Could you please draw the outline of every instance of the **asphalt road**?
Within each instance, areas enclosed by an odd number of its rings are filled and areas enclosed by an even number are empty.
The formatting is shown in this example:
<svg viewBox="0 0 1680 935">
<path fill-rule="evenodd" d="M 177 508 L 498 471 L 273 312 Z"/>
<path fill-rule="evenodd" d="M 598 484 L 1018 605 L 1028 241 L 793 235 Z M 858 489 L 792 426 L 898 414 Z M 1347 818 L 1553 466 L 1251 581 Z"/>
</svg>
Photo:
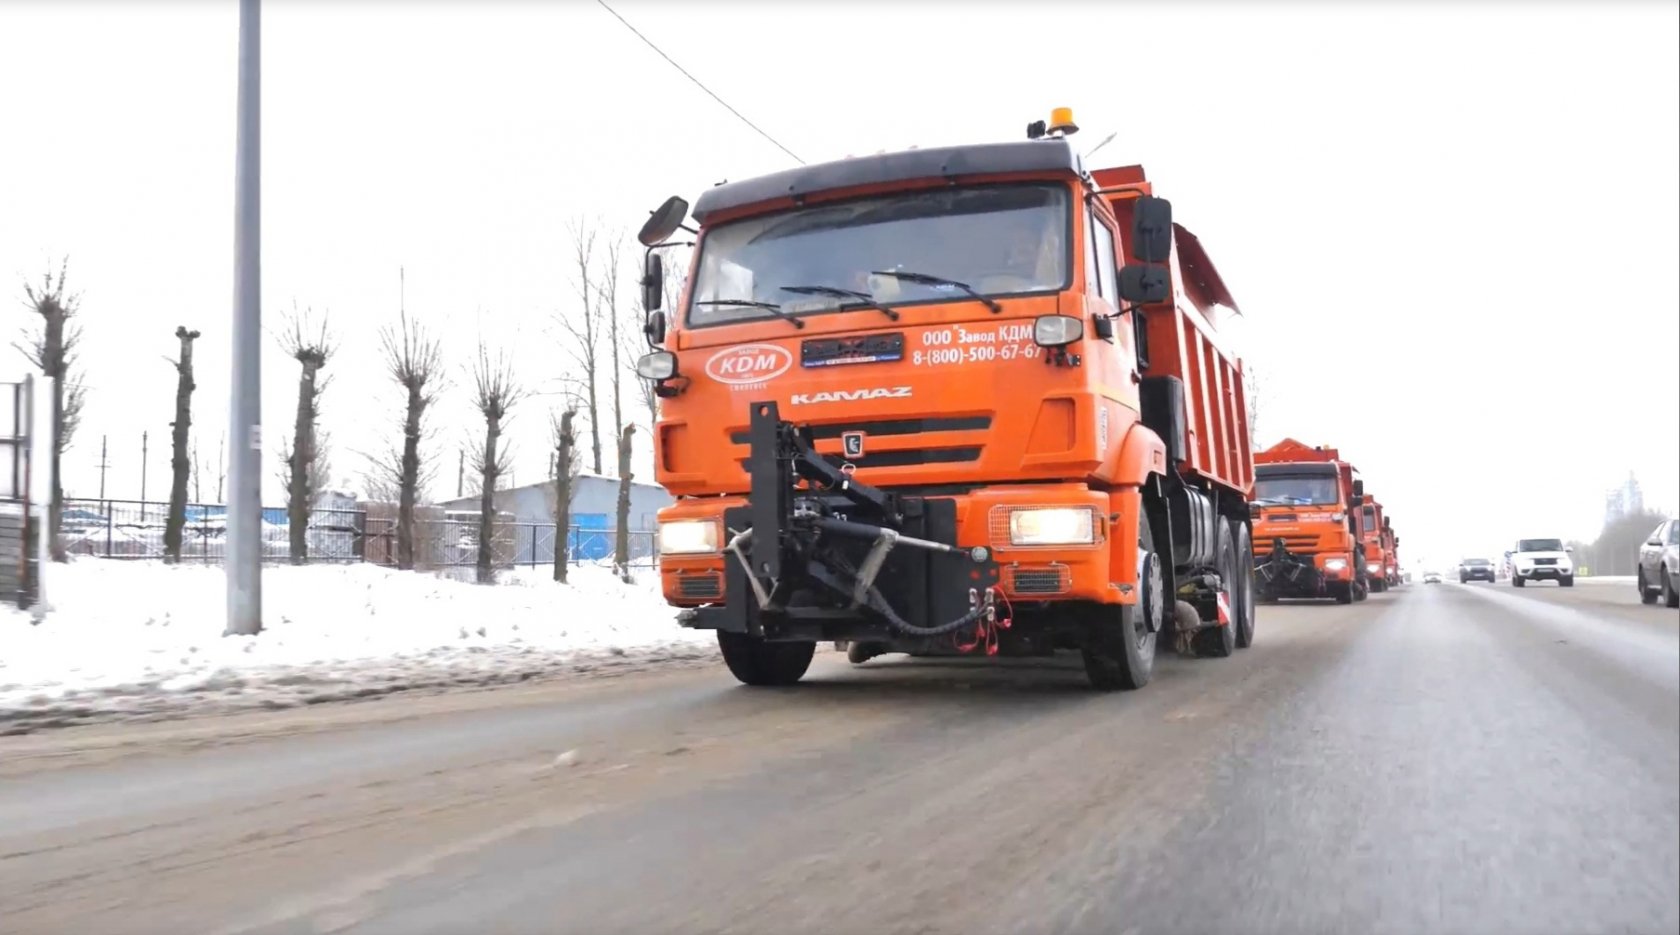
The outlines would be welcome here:
<svg viewBox="0 0 1680 935">
<path fill-rule="evenodd" d="M 719 668 L 165 724 L 75 728 L 0 740 L 0 929 L 10 933 L 917 932 L 1451 933 L 1676 932 L 1680 916 L 1680 613 L 1638 604 L 1630 586 L 1415 585 L 1361 604 L 1263 607 L 1256 646 L 1228 660 L 1166 660 L 1143 692 L 1093 695 L 1073 659 L 971 664 L 884 658 L 855 669 L 831 652 L 793 690 L 745 690 Z"/>
</svg>

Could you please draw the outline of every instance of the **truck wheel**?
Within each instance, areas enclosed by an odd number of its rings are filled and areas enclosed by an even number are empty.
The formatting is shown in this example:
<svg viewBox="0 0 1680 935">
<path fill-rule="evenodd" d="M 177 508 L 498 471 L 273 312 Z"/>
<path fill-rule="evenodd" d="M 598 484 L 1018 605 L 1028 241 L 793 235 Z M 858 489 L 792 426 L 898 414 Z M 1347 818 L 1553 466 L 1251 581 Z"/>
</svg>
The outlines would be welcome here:
<svg viewBox="0 0 1680 935">
<path fill-rule="evenodd" d="M 720 651 L 729 670 L 742 683 L 753 686 L 782 686 L 794 684 L 801 679 L 808 669 L 815 653 L 815 642 L 770 642 L 747 634 L 720 630 L 717 634 Z"/>
<path fill-rule="evenodd" d="M 1192 642 L 1197 655 L 1218 658 L 1230 657 L 1236 648 L 1235 622 L 1226 625 L 1206 627 L 1196 632 Z M 1235 552 L 1229 525 L 1221 523 L 1216 528 L 1217 543 L 1215 558 L 1215 567 L 1222 584 L 1235 581 Z"/>
<path fill-rule="evenodd" d="M 1354 585 L 1350 582 L 1343 583 L 1331 583 L 1330 590 L 1332 595 L 1338 604 L 1351 604 L 1354 600 Z"/>
<path fill-rule="evenodd" d="M 1236 548 L 1236 583 L 1232 593 L 1236 648 L 1247 648 L 1252 645 L 1256 620 L 1253 579 L 1253 555 L 1251 534 L 1247 523 L 1241 520 L 1231 520 Z"/>
<path fill-rule="evenodd" d="M 1163 630 L 1164 603 L 1170 597 L 1146 513 L 1139 513 L 1138 548 L 1141 552 L 1139 601 L 1131 605 L 1093 605 L 1086 610 L 1094 619 L 1088 621 L 1082 651 L 1084 665 L 1091 687 L 1102 691 L 1137 690 L 1151 680 L 1159 633 Z"/>
</svg>

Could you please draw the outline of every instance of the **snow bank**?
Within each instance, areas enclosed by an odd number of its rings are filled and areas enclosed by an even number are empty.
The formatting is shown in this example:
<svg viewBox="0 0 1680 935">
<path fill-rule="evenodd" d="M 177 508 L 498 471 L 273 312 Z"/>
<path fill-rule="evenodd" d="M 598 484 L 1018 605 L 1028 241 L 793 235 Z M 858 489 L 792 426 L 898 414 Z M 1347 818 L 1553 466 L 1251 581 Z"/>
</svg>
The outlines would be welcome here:
<svg viewBox="0 0 1680 935">
<path fill-rule="evenodd" d="M 553 583 L 546 569 L 503 573 L 497 586 L 481 586 L 431 575 L 363 565 L 264 568 L 264 633 L 254 637 L 224 637 L 225 575 L 219 567 L 82 559 L 48 569 L 51 611 L 39 626 L 16 609 L 0 614 L 0 734 L 112 715 L 161 715 L 215 707 L 283 707 L 429 686 L 485 684 L 670 659 L 710 659 L 716 651 L 711 633 L 681 629 L 659 595 L 656 573 L 640 569 L 638 584 L 624 584 L 602 567 L 574 567 L 568 586 Z"/>
</svg>

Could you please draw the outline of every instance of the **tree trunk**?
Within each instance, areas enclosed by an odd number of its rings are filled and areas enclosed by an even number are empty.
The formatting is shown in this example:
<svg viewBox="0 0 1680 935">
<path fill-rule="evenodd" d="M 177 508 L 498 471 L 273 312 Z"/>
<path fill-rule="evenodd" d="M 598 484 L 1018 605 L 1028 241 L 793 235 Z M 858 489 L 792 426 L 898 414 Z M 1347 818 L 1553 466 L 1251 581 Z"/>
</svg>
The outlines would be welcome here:
<svg viewBox="0 0 1680 935">
<path fill-rule="evenodd" d="M 63 508 L 63 493 L 61 477 L 61 460 L 64 443 L 63 433 L 64 415 L 64 393 L 62 377 L 55 377 L 53 383 L 52 414 L 54 433 L 50 467 L 51 497 L 48 530 L 51 558 L 55 562 L 68 562 L 68 554 L 61 537 L 61 528 Z"/>
<path fill-rule="evenodd" d="M 557 447 L 555 475 L 555 547 L 553 577 L 556 582 L 567 583 L 570 543 L 570 508 L 572 496 L 572 463 L 574 459 L 575 438 L 573 428 L 575 411 L 567 410 L 561 414 L 560 431 Z"/>
<path fill-rule="evenodd" d="M 480 515 L 477 551 L 477 583 L 489 584 L 494 582 L 493 549 L 494 494 L 500 466 L 497 459 L 500 430 L 500 418 L 492 416 L 486 418 L 486 435 L 481 476 Z"/>
<path fill-rule="evenodd" d="M 181 555 L 190 464 L 188 454 L 191 396 L 195 388 L 193 376 L 192 343 L 200 334 L 196 331 L 189 331 L 182 325 L 175 333 L 181 344 L 180 357 L 176 364 L 178 380 L 174 422 L 172 424 L 172 480 L 169 506 L 164 537 L 165 561 L 172 564 L 180 561 Z"/>
<path fill-rule="evenodd" d="M 615 571 L 624 582 L 630 582 L 629 565 L 629 521 L 631 502 L 631 487 L 632 479 L 631 466 L 633 425 L 626 424 L 623 428 L 618 451 L 619 486 L 616 518 Z"/>
<path fill-rule="evenodd" d="M 592 368 L 587 374 L 587 393 L 591 434 L 592 438 L 593 472 L 597 475 L 603 475 L 603 452 L 599 422 L 599 410 L 597 402 L 597 376 Z"/>
<path fill-rule="evenodd" d="M 291 563 L 295 565 L 306 564 L 308 555 L 307 533 L 311 509 L 311 471 L 314 459 L 314 424 L 317 374 L 319 366 L 311 359 L 302 359 L 293 445 L 289 464 L 290 472 L 288 487 L 288 517 Z"/>
<path fill-rule="evenodd" d="M 421 419 L 425 402 L 419 385 L 411 385 L 408 390 L 404 429 L 404 444 L 400 469 L 397 538 L 397 560 L 399 570 L 411 570 L 414 566 L 415 536 L 415 512 L 418 496 L 419 468 L 419 446 L 421 430 Z"/>
</svg>

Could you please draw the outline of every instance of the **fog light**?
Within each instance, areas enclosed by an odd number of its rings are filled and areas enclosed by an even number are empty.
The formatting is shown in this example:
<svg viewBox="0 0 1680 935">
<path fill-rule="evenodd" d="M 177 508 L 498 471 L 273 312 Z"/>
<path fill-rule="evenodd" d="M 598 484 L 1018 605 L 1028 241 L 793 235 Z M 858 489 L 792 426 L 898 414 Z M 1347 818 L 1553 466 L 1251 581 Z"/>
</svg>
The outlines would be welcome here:
<svg viewBox="0 0 1680 935">
<path fill-rule="evenodd" d="M 1033 335 L 1035 343 L 1040 346 L 1050 348 L 1065 346 L 1081 339 L 1083 331 L 1083 324 L 1081 320 L 1070 316 L 1056 315 L 1046 315 L 1035 318 Z"/>
</svg>

